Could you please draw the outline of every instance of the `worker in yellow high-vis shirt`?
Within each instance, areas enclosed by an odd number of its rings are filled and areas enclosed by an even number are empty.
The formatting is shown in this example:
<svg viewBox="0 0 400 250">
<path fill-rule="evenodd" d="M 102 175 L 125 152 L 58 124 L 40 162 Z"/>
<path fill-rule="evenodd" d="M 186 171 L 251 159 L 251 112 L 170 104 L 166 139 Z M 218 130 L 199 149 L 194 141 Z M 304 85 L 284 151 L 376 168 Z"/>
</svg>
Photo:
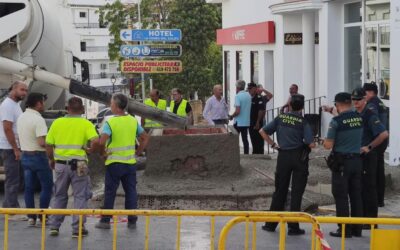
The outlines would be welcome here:
<svg viewBox="0 0 400 250">
<path fill-rule="evenodd" d="M 93 124 L 89 121 L 81 116 L 84 112 L 83 100 L 77 97 L 73 97 L 68 100 L 68 114 L 64 117 L 56 119 L 51 126 L 46 138 L 46 147 L 48 156 L 50 160 L 50 166 L 55 170 L 54 195 L 53 202 L 51 207 L 55 209 L 63 209 L 67 208 L 68 200 L 68 190 L 70 185 L 72 186 L 74 201 L 74 209 L 88 209 L 88 201 L 91 197 L 89 170 L 87 163 L 87 153 L 95 149 L 98 144 L 98 134 Z M 49 217 L 50 231 L 50 235 L 54 236 L 58 236 L 60 227 L 64 219 L 64 215 L 53 215 Z M 72 225 L 72 237 L 77 238 L 79 235 L 79 216 L 73 216 Z M 82 236 L 88 235 L 88 231 L 83 226 Z M 90 141 L 90 148 L 86 147 Z M 83 222 L 85 224 L 85 216 Z"/>
<path fill-rule="evenodd" d="M 100 139 L 100 146 L 107 148 L 104 151 L 106 158 L 105 192 L 104 193 L 104 209 L 113 209 L 117 190 L 121 181 L 125 194 L 125 209 L 137 209 L 136 174 L 136 156 L 141 154 L 145 148 L 148 142 L 148 138 L 147 134 L 134 117 L 125 112 L 128 104 L 128 98 L 122 94 L 116 94 L 112 96 L 111 105 L 111 110 L 115 116 L 109 119 L 103 126 Z M 110 222 L 111 216 L 103 216 L 95 226 L 96 228 L 105 229 L 110 229 Z M 128 216 L 128 228 L 136 228 L 137 216 Z M 136 138 L 140 142 L 136 150 Z"/>
<path fill-rule="evenodd" d="M 175 88 L 171 90 L 172 99 L 170 103 L 170 112 L 171 112 L 178 115 L 178 116 L 185 117 L 187 118 L 190 125 L 193 125 L 193 112 L 191 106 L 187 100 L 182 98 L 182 92 L 179 88 Z"/>
<path fill-rule="evenodd" d="M 166 111 L 167 104 L 166 100 L 160 98 L 160 94 L 159 90 L 155 89 L 152 89 L 149 94 L 150 98 L 146 99 L 144 103 L 148 106 L 156 108 L 162 110 Z M 145 119 L 143 118 L 141 122 L 142 127 L 147 128 L 153 128 L 162 127 L 162 124 L 159 123 L 155 121 L 153 121 L 149 119 Z"/>
</svg>

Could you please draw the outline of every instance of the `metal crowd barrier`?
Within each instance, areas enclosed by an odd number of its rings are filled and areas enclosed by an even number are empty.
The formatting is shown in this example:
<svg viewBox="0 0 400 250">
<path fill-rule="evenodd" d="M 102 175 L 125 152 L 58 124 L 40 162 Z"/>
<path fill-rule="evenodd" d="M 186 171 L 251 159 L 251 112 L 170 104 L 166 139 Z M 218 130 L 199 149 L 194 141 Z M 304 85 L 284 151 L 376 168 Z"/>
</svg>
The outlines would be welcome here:
<svg viewBox="0 0 400 250">
<path fill-rule="evenodd" d="M 331 248 L 324 248 L 327 244 L 321 235 L 320 224 L 329 224 L 338 223 L 343 225 L 342 229 L 341 250 L 345 249 L 345 224 L 366 224 L 371 225 L 371 249 L 376 250 L 381 249 L 390 250 L 399 248 L 382 248 L 383 244 L 391 244 L 396 243 L 400 244 L 400 230 L 393 230 L 375 229 L 373 225 L 400 225 L 400 219 L 384 218 L 355 218 L 333 217 L 315 217 L 307 213 L 295 212 L 257 212 L 235 211 L 207 211 L 175 210 L 102 210 L 84 209 L 80 210 L 74 209 L 14 209 L 0 208 L 0 214 L 5 214 L 3 250 L 8 250 L 8 245 L 9 214 L 38 214 L 42 215 L 41 241 L 41 250 L 45 250 L 46 228 L 46 217 L 49 215 L 79 215 L 79 227 L 78 250 L 82 250 L 82 238 L 83 216 L 109 215 L 112 216 L 114 221 L 118 221 L 119 216 L 137 215 L 145 217 L 145 226 L 144 249 L 149 250 L 149 245 L 150 217 L 177 217 L 176 234 L 176 250 L 180 249 L 181 220 L 182 216 L 206 217 L 210 217 L 210 249 L 215 250 L 215 217 L 233 217 L 221 230 L 218 240 L 218 250 L 226 250 L 226 245 L 227 237 L 231 229 L 236 225 L 245 222 L 245 249 L 249 250 L 250 226 L 252 222 L 252 249 L 255 250 L 257 241 L 256 226 L 258 222 L 278 222 L 280 226 L 279 239 L 279 250 L 285 250 L 286 232 L 286 223 L 291 222 L 308 223 L 312 225 L 311 240 L 311 250 L 328 249 Z M 117 250 L 117 223 L 113 223 L 113 228 L 112 232 L 113 236 L 112 245 L 113 250 Z"/>
</svg>

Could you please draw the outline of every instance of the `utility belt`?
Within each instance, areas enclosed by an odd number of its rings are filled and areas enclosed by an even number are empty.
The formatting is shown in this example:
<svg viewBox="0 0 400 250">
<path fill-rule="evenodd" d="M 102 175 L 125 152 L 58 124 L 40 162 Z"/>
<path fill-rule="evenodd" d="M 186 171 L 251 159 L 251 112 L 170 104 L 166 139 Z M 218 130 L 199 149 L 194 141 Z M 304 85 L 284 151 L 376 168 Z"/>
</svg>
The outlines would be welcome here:
<svg viewBox="0 0 400 250">
<path fill-rule="evenodd" d="M 360 154 L 356 153 L 343 153 L 333 152 L 333 150 L 327 158 L 325 158 L 327 164 L 329 168 L 332 172 L 343 172 L 344 168 L 344 163 L 346 159 L 360 158 Z"/>
<path fill-rule="evenodd" d="M 74 159 L 70 160 L 56 160 L 56 164 L 57 163 L 65 165 L 69 165 L 71 169 L 71 171 L 76 171 L 78 176 L 84 176 L 88 175 L 89 170 L 88 165 L 86 160 L 81 160 Z"/>
<path fill-rule="evenodd" d="M 287 152 L 285 153 L 294 152 L 300 152 L 300 162 L 305 163 L 307 163 L 309 159 L 309 155 L 311 151 L 311 149 L 308 145 L 304 144 L 304 145 L 298 148 L 290 149 L 283 149 L 279 148 L 278 151 L 279 152 Z"/>
</svg>

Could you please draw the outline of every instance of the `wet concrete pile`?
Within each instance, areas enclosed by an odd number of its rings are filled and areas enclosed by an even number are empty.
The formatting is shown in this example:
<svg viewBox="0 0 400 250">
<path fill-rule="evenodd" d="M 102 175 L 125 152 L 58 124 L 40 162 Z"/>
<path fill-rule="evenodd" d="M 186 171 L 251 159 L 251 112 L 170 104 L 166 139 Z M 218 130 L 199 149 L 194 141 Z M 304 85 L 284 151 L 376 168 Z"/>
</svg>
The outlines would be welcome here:
<svg viewBox="0 0 400 250">
<path fill-rule="evenodd" d="M 276 166 L 276 154 L 268 155 L 239 155 L 239 139 L 236 132 L 224 129 L 216 130 L 209 128 L 202 129 L 189 131 L 173 129 L 154 132 L 151 138 L 147 158 L 147 164 L 143 159 L 139 160 L 137 176 L 137 188 L 139 196 L 139 208 L 146 209 L 187 209 L 222 210 L 268 210 L 274 189 L 274 182 Z M 329 153 L 320 146 L 311 153 L 310 158 L 308 183 L 303 198 L 302 209 L 309 211 L 323 205 L 335 204 L 331 192 L 331 173 L 327 167 L 323 157 Z M 104 189 L 104 177 L 105 169 L 104 164 L 98 156 L 91 155 L 91 174 L 97 202 L 93 203 L 94 207 L 101 207 Z M 400 178 L 400 168 L 387 168 L 387 190 L 389 194 L 394 191 L 399 192 L 400 186 L 393 179 Z M 122 208 L 124 203 L 124 191 L 120 188 L 117 199 L 117 207 Z M 288 196 L 290 200 L 290 190 Z"/>
</svg>

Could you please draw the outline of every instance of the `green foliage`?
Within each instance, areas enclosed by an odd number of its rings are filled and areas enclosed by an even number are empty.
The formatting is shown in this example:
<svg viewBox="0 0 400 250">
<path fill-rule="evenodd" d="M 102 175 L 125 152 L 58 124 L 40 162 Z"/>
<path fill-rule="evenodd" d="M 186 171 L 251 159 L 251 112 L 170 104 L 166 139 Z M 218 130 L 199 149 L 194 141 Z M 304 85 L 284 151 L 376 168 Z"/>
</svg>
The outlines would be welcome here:
<svg viewBox="0 0 400 250">
<path fill-rule="evenodd" d="M 175 58 L 182 61 L 183 65 L 183 72 L 178 74 L 152 74 L 148 76 L 154 79 L 154 86 L 162 91 L 164 95 L 168 95 L 171 89 L 176 87 L 181 89 L 185 93 L 187 98 L 197 90 L 199 95 L 202 98 L 210 95 L 213 85 L 222 82 L 222 54 L 221 47 L 216 45 L 215 41 L 216 35 L 216 29 L 220 28 L 221 24 L 221 7 L 214 4 L 208 4 L 203 0 L 142 0 L 141 5 L 143 28 L 173 28 L 182 30 L 182 42 L 183 52 L 181 58 Z M 109 55 L 112 60 L 121 60 L 119 53 L 119 48 L 123 43 L 119 38 L 119 33 L 120 29 L 127 28 L 129 19 L 133 17 L 133 21 L 137 22 L 137 5 L 127 7 L 116 1 L 115 3 L 107 5 L 100 9 L 100 23 L 109 23 L 110 34 L 114 35 L 114 42 L 109 45 Z"/>
</svg>

